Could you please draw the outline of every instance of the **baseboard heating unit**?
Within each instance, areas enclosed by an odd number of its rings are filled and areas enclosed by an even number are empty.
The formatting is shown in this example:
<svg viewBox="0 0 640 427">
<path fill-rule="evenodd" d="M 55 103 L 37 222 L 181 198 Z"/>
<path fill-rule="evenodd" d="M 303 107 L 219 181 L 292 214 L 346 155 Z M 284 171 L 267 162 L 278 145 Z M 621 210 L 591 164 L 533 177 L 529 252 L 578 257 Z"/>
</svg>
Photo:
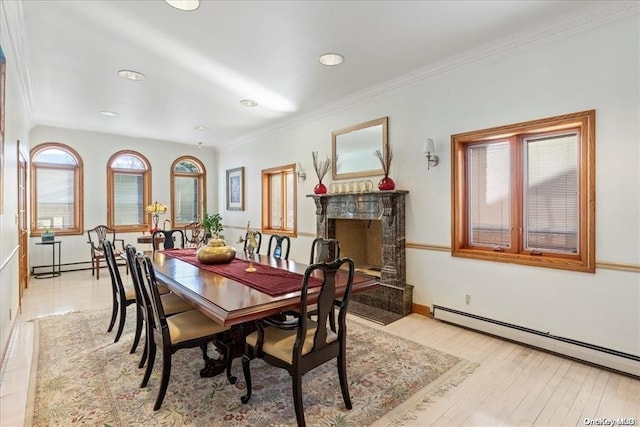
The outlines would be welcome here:
<svg viewBox="0 0 640 427">
<path fill-rule="evenodd" d="M 449 308 L 433 304 L 432 317 L 436 319 L 534 347 L 630 375 L 640 379 L 640 356 L 622 352 L 583 342 L 558 336 L 528 328 L 495 320 Z"/>
</svg>

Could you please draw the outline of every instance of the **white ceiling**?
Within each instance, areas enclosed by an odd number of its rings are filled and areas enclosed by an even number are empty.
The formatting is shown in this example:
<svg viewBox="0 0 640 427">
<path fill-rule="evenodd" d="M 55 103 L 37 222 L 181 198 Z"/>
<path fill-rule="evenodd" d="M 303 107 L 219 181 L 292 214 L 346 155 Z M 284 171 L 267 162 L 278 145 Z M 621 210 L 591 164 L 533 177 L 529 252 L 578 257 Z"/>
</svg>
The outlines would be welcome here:
<svg viewBox="0 0 640 427">
<path fill-rule="evenodd" d="M 22 1 L 24 37 L 27 54 L 24 59 L 31 92 L 30 110 L 33 125 L 47 125 L 194 144 L 200 141 L 209 146 L 227 146 L 252 134 L 314 112 L 394 78 L 429 66 L 583 8 L 594 2 L 577 1 L 202 1 L 198 10 L 191 12 L 178 11 L 161 0 L 121 1 L 71 1 Z M 328 67 L 320 65 L 317 57 L 326 52 L 342 53 L 346 59 L 341 66 Z M 121 79 L 116 72 L 122 69 L 137 70 L 148 77 L 140 82 Z M 257 100 L 259 107 L 247 108 L 239 105 L 242 99 Z M 104 117 L 99 112 L 105 110 L 120 113 L 118 118 Z M 194 130 L 197 125 L 207 126 L 207 131 Z"/>
</svg>

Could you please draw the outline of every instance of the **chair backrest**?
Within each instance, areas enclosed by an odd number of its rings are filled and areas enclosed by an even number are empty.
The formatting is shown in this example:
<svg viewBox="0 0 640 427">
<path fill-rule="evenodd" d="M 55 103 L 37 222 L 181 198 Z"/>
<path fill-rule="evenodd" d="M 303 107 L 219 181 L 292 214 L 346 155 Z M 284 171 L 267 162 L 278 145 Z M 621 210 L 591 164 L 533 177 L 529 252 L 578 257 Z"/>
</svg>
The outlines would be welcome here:
<svg viewBox="0 0 640 427">
<path fill-rule="evenodd" d="M 103 249 L 102 243 L 104 239 L 109 239 L 112 244 L 115 239 L 115 229 L 110 228 L 104 225 L 99 225 L 94 228 L 87 230 L 87 234 L 89 243 L 92 243 L 93 247 L 98 250 L 102 251 Z"/>
<path fill-rule="evenodd" d="M 206 233 L 201 223 L 199 222 L 193 222 L 184 226 L 185 247 L 198 247 L 202 246 L 205 242 L 206 238 Z"/>
<path fill-rule="evenodd" d="M 185 236 L 183 231 L 179 229 L 173 229 L 169 230 L 165 230 L 155 231 L 152 236 L 152 240 L 153 250 L 158 250 L 161 244 L 163 249 L 184 248 L 185 244 Z M 163 237 L 163 239 L 157 238 L 161 236 Z"/>
<path fill-rule="evenodd" d="M 131 272 L 132 282 L 136 296 L 136 304 L 142 308 L 145 313 L 149 313 L 150 308 L 149 297 L 144 295 L 144 291 L 142 287 L 143 276 L 136 261 L 137 250 L 134 245 L 128 244 L 125 247 L 125 253 L 128 267 Z M 148 318 L 147 314 L 144 318 Z"/>
<path fill-rule="evenodd" d="M 338 342 L 344 340 L 346 331 L 346 316 L 352 288 L 355 267 L 352 259 L 344 257 L 328 263 L 318 263 L 310 265 L 306 270 L 304 275 L 301 295 L 300 318 L 300 327 L 297 332 L 296 344 L 293 353 L 301 352 L 306 335 L 307 325 L 309 321 L 307 314 L 309 278 L 313 276 L 316 271 L 322 271 L 323 281 L 319 293 L 317 303 L 317 327 L 314 337 L 312 352 L 327 346 L 327 325 L 338 335 Z M 337 325 L 333 322 L 327 322 L 336 304 L 339 305 L 338 320 Z M 338 284 L 342 285 L 344 283 L 345 291 L 341 299 L 336 299 L 336 289 Z"/>
<path fill-rule="evenodd" d="M 259 254 L 260 247 L 261 245 L 262 235 L 260 231 L 252 231 L 252 232 L 256 241 L 256 246 L 254 252 L 255 254 Z M 242 248 L 246 251 L 251 237 L 249 232 L 248 231 L 245 235 L 244 244 L 244 248 Z"/>
<path fill-rule="evenodd" d="M 340 245 L 338 240 L 331 238 L 329 239 L 321 238 L 320 237 L 313 240 L 311 248 L 309 265 L 322 262 L 328 262 L 336 260 L 340 257 Z"/>
<path fill-rule="evenodd" d="M 290 238 L 287 236 L 275 235 L 271 235 L 270 239 L 269 239 L 267 256 L 271 256 L 271 255 L 275 258 L 288 260 L 290 249 Z M 272 244 L 273 246 L 273 256 L 272 253 Z"/>
<path fill-rule="evenodd" d="M 121 301 L 125 301 L 125 292 L 124 287 L 118 267 L 114 249 L 112 242 L 108 239 L 103 239 L 101 243 L 104 251 L 105 258 L 110 275 L 111 279 L 113 292 L 119 297 Z"/>
<path fill-rule="evenodd" d="M 137 264 L 140 272 L 143 277 L 142 284 L 142 293 L 146 295 L 149 299 L 151 311 L 151 316 L 152 320 L 150 326 L 157 332 L 156 336 L 164 341 L 158 344 L 162 345 L 170 343 L 170 338 L 168 326 L 156 280 L 155 272 L 150 258 L 142 253 L 137 253 L 136 258 Z"/>
</svg>

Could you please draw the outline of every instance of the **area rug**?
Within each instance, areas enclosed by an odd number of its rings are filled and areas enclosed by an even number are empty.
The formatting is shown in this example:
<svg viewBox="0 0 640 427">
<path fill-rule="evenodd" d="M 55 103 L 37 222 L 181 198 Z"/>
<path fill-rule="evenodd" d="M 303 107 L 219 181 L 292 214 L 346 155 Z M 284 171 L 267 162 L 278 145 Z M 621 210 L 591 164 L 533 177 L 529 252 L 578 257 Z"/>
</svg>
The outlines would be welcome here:
<svg viewBox="0 0 640 427">
<path fill-rule="evenodd" d="M 182 349 L 173 356 L 171 377 L 167 393 L 160 411 L 153 411 L 153 405 L 158 391 L 161 362 L 158 357 L 149 385 L 145 389 L 138 388 L 145 369 L 137 369 L 142 347 L 134 354 L 129 353 L 133 337 L 134 312 L 129 311 L 126 328 L 119 342 L 113 343 L 114 333 L 105 333 L 111 310 L 78 312 L 35 320 L 36 351 L 31 374 L 30 399 L 25 425 L 43 426 L 86 425 L 117 426 L 283 426 L 296 424 L 290 377 L 286 371 L 274 368 L 259 360 L 254 360 L 251 365 L 254 389 L 251 401 L 245 406 L 239 401 L 246 388 L 239 358 L 234 360 L 233 372 L 238 378 L 236 385 L 230 385 L 223 374 L 212 378 L 200 378 L 199 373 L 203 363 L 199 349 Z M 367 426 L 378 420 L 390 425 L 397 425 L 413 418 L 412 413 L 423 409 L 430 396 L 441 394 L 464 379 L 473 369 L 473 364 L 455 357 L 372 328 L 357 321 L 348 320 L 347 370 L 353 410 L 346 410 L 341 395 L 335 363 L 328 363 L 303 376 L 304 407 L 307 424 L 311 426 Z"/>
</svg>

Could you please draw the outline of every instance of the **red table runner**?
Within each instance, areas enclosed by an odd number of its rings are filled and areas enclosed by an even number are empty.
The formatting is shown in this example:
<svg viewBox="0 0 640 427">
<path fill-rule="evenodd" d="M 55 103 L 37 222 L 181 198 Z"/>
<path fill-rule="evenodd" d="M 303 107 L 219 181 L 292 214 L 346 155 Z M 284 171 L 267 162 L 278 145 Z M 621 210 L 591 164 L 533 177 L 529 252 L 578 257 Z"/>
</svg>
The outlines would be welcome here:
<svg viewBox="0 0 640 427">
<path fill-rule="evenodd" d="M 196 249 L 174 249 L 162 251 L 166 256 L 173 257 L 198 267 L 244 284 L 250 287 L 265 293 L 271 296 L 277 296 L 301 290 L 303 275 L 298 273 L 293 272 L 258 263 L 252 263 L 257 271 L 249 273 L 244 270 L 250 265 L 248 261 L 236 258 L 231 263 L 210 265 L 201 263 L 197 258 L 195 253 Z M 309 282 L 309 288 L 322 286 L 322 280 L 314 277 L 310 277 Z"/>
</svg>

